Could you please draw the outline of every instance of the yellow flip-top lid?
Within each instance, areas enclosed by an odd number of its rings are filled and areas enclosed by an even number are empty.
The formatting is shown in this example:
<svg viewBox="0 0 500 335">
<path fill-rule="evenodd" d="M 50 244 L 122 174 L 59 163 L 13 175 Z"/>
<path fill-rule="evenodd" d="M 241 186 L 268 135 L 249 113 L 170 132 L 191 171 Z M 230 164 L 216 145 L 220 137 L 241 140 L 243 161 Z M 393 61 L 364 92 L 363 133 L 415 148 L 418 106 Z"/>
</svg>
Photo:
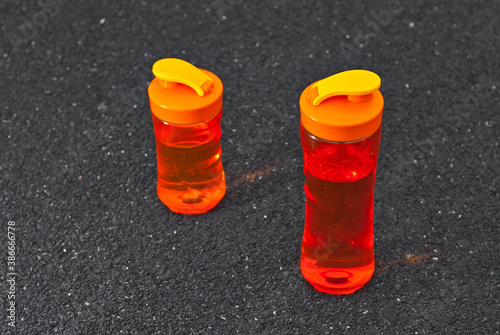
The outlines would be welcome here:
<svg viewBox="0 0 500 335">
<path fill-rule="evenodd" d="M 218 114 L 222 108 L 222 101 L 223 85 L 220 79 L 216 75 L 209 71 L 200 69 L 189 63 L 183 60 L 174 58 L 166 58 L 155 62 L 152 69 L 156 78 L 150 83 L 148 90 L 151 109 L 154 115 L 165 122 L 182 125 L 199 123 L 210 119 Z"/>
<path fill-rule="evenodd" d="M 384 102 L 383 97 L 379 90 L 381 83 L 380 77 L 372 72 L 364 70 L 350 70 L 333 75 L 309 85 L 302 93 L 300 99 L 301 121 L 304 127 L 311 133 L 321 138 L 332 141 L 355 141 L 369 136 L 375 132 L 381 124 Z"/>
</svg>

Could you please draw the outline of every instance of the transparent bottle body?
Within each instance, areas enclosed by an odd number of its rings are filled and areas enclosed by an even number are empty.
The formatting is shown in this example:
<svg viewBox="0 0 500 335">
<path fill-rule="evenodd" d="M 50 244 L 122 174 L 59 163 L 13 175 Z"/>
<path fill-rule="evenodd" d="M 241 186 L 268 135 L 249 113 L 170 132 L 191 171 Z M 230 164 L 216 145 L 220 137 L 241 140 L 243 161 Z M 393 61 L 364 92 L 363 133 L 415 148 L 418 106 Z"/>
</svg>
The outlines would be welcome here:
<svg viewBox="0 0 500 335">
<path fill-rule="evenodd" d="M 381 134 L 380 128 L 367 138 L 351 142 L 332 142 L 316 137 L 301 126 L 301 139 L 303 148 L 304 162 L 306 204 L 305 225 L 302 245 L 301 270 L 304 277 L 319 291 L 334 294 L 350 294 L 363 286 L 373 275 L 374 267 L 373 202 L 375 177 Z"/>
<path fill-rule="evenodd" d="M 216 206 L 223 197 L 226 191 L 226 186 L 224 173 L 221 160 L 221 148 L 220 143 L 221 133 L 220 122 L 222 114 L 222 109 L 218 115 L 207 121 L 191 125 L 184 125 L 170 124 L 159 119 L 154 114 L 152 115 L 156 140 L 157 162 L 158 175 L 157 192 L 161 201 L 174 212 L 185 214 L 199 214 L 204 213 Z"/>
</svg>

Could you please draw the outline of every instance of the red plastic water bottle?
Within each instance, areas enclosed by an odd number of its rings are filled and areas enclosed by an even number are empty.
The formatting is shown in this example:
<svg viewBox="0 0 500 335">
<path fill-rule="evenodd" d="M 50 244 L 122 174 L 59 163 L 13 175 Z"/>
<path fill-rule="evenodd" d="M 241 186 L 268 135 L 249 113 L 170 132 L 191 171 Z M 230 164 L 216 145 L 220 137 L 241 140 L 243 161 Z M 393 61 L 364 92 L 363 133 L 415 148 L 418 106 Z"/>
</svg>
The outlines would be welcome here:
<svg viewBox="0 0 500 335">
<path fill-rule="evenodd" d="M 153 72 L 156 77 L 151 83 L 148 90 L 156 140 L 158 176 L 157 191 L 160 200 L 174 212 L 186 214 L 197 214 L 204 213 L 216 206 L 223 197 L 226 191 L 225 178 L 221 160 L 221 145 L 220 147 L 223 85 L 216 75 L 206 70 L 200 69 L 185 61 L 173 58 L 158 60 L 153 66 Z"/>
<path fill-rule="evenodd" d="M 379 89 L 381 82 L 377 74 L 364 70 L 352 70 L 339 73 L 312 84 L 305 89 L 300 98 L 301 120 L 301 135 L 304 157 L 305 188 L 306 200 L 305 227 L 302 244 L 301 271 L 304 277 L 319 291 L 332 294 L 350 294 L 363 286 L 373 275 L 374 265 L 373 204 L 376 167 L 380 143 L 382 114 L 384 102 Z"/>
</svg>

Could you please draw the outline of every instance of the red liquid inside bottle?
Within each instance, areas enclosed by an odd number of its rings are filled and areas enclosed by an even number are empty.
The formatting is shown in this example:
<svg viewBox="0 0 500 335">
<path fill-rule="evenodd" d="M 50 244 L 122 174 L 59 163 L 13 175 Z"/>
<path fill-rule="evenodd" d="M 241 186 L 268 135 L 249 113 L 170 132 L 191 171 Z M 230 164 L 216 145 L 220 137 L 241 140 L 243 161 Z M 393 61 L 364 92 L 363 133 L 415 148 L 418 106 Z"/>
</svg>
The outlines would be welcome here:
<svg viewBox="0 0 500 335">
<path fill-rule="evenodd" d="M 158 177 L 157 190 L 160 200 L 174 212 L 188 214 L 198 214 L 205 213 L 219 203 L 226 191 L 226 184 L 221 159 L 222 150 L 220 145 L 221 131 L 220 126 L 222 110 L 217 116 L 205 122 L 193 125 L 181 125 L 169 124 L 160 120 L 153 114 L 153 119 L 156 141 Z"/>
<path fill-rule="evenodd" d="M 380 128 L 370 137 L 354 142 L 332 142 L 315 137 L 302 126 L 301 131 L 302 144 L 304 149 L 304 172 L 306 176 L 305 190 L 306 202 L 305 227 L 302 246 L 301 269 L 304 277 L 319 291 L 334 294 L 349 294 L 363 286 L 371 277 L 374 271 L 373 198 L 376 166 L 380 142 L 381 132 Z"/>
</svg>

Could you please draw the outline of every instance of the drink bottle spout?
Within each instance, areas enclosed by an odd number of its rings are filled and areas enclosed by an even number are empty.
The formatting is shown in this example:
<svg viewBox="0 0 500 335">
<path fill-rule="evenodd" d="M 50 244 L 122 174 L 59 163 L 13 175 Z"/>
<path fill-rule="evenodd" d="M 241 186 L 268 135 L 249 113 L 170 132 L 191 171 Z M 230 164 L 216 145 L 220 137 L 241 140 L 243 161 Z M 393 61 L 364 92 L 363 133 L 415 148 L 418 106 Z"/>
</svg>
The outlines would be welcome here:
<svg viewBox="0 0 500 335">
<path fill-rule="evenodd" d="M 164 87 L 172 87 L 178 84 L 183 84 L 193 88 L 199 96 L 203 96 L 213 90 L 213 82 L 209 76 L 193 65 L 183 60 L 174 58 L 166 58 L 155 62 L 152 69 L 155 76 L 160 79 L 160 85 Z"/>
<path fill-rule="evenodd" d="M 378 90 L 382 84 L 379 76 L 371 71 L 361 70 L 349 70 L 331 76 L 317 82 L 311 86 L 311 98 L 313 106 L 318 106 L 325 100 L 333 96 L 346 95 L 350 101 L 357 102 L 364 102 L 372 99 L 372 93 Z"/>
</svg>

